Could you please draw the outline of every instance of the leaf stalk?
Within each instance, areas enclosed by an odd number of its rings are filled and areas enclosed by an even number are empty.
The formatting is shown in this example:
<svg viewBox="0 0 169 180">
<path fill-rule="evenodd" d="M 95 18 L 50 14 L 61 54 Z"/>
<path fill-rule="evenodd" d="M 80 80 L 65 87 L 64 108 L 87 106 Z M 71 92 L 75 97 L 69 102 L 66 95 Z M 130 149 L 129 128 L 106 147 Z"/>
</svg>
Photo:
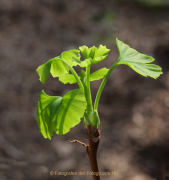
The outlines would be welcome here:
<svg viewBox="0 0 169 180">
<path fill-rule="evenodd" d="M 94 110 L 97 110 L 98 109 L 98 105 L 101 94 L 106 83 L 108 78 L 111 73 L 115 68 L 116 67 L 119 65 L 116 63 L 112 66 L 111 67 L 104 78 L 100 86 L 96 96 L 94 106 Z"/>
<path fill-rule="evenodd" d="M 74 76 L 79 86 L 79 88 L 83 89 L 84 92 L 84 87 L 79 77 L 75 71 L 67 61 L 61 58 L 61 61 L 66 64 L 66 65 Z"/>
<path fill-rule="evenodd" d="M 91 96 L 90 83 L 90 78 L 89 80 L 90 76 L 90 69 L 91 65 L 89 66 L 87 66 L 86 69 L 86 94 L 87 98 L 86 96 L 87 100 L 86 98 L 87 102 L 87 113 L 89 116 L 89 113 L 93 111 L 92 100 Z"/>
</svg>

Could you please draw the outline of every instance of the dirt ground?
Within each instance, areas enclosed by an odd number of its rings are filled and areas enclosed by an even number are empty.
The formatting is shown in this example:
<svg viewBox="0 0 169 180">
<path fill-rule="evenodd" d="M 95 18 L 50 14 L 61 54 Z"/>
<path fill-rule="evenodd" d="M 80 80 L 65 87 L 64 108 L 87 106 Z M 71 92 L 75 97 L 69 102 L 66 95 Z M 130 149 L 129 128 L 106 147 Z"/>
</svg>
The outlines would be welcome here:
<svg viewBox="0 0 169 180">
<path fill-rule="evenodd" d="M 78 49 L 79 46 L 84 45 L 90 46 L 102 44 L 107 46 L 111 50 L 107 59 L 101 63 L 92 67 L 92 72 L 102 67 L 110 68 L 113 63 L 118 59 L 118 52 L 115 43 L 115 37 L 126 43 L 140 52 L 152 56 L 156 59 L 155 64 L 160 65 L 163 70 L 163 74 L 156 80 L 140 76 L 127 66 L 119 66 L 111 74 L 102 94 L 99 106 L 99 113 L 101 121 L 101 140 L 98 153 L 99 168 L 101 172 L 110 172 L 112 175 L 100 177 L 104 180 L 169 180 L 169 124 L 169 12 L 167 7 L 154 8 L 146 7 L 130 1 L 96 0 L 91 1 L 87 0 L 73 0 L 69 1 L 63 0 L 31 0 L 27 1 L 11 0 L 0 0 L 0 180 L 50 180 L 57 179 L 82 180 L 93 179 L 90 175 L 86 176 L 82 175 L 67 176 L 59 175 L 52 175 L 50 171 L 73 172 L 85 172 L 90 171 L 89 161 L 84 147 L 77 144 L 70 143 L 68 140 L 77 139 L 87 144 L 87 138 L 84 127 L 82 123 L 71 129 L 69 133 L 61 136 L 54 134 L 51 141 L 43 138 L 39 131 L 36 119 L 36 105 L 38 100 L 39 94 L 42 89 L 49 95 L 63 95 L 68 91 L 77 87 L 77 85 L 64 85 L 55 78 L 49 77 L 45 84 L 42 85 L 36 72 L 36 68 L 50 59 L 61 54 L 61 52 L 72 49 Z M 91 82 L 92 94 L 94 99 L 101 81 Z M 77 72 L 80 73 L 80 69 L 76 68 Z"/>
</svg>

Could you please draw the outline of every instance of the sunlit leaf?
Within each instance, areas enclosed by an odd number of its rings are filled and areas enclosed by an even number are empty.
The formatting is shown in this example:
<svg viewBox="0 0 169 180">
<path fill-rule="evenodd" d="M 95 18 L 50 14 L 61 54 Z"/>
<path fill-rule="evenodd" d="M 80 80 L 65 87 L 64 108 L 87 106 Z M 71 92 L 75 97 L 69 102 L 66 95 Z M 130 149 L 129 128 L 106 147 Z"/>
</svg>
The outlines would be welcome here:
<svg viewBox="0 0 169 180">
<path fill-rule="evenodd" d="M 57 111 L 60 106 L 60 105 L 62 98 L 63 97 L 55 96 L 49 96 L 44 93 L 44 91 L 43 90 L 40 94 L 39 99 L 37 105 L 37 110 L 36 117 L 38 124 L 39 128 L 39 132 L 41 132 L 44 137 L 44 138 L 48 138 L 51 139 L 51 137 L 53 134 L 53 124 L 52 126 L 53 119 Z"/>
<path fill-rule="evenodd" d="M 64 95 L 62 99 L 62 102 L 58 110 L 58 113 L 56 114 L 56 118 L 54 118 L 53 124 L 54 130 L 57 134 L 61 135 L 66 133 L 70 131 L 70 127 L 71 128 L 80 123 L 80 118 L 82 118 L 87 105 L 83 90 L 81 89 L 75 89 L 77 90 L 73 90 Z"/>
<path fill-rule="evenodd" d="M 93 58 L 93 64 L 96 64 L 100 62 L 106 58 L 108 55 L 108 51 L 109 53 L 110 49 L 107 49 L 106 46 L 100 45 L 96 51 L 95 50 L 95 54 Z"/>
<path fill-rule="evenodd" d="M 85 60 L 81 62 L 80 66 L 83 68 L 88 66 L 91 65 L 92 65 L 92 59 L 90 58 L 86 59 Z"/>
<path fill-rule="evenodd" d="M 159 66 L 152 64 L 148 64 L 154 61 L 154 58 L 150 56 L 148 56 L 144 54 L 142 54 L 131 48 L 128 45 L 117 39 L 116 38 L 116 42 L 118 49 L 119 53 L 119 57 L 117 63 L 117 65 L 124 64 L 130 66 L 133 70 L 142 75 L 146 77 L 149 76 L 155 79 L 159 77 L 162 72 L 161 66 L 160 68 Z"/>
<path fill-rule="evenodd" d="M 39 129 L 39 130 L 43 135 L 46 138 L 52 139 L 51 138 L 54 130 L 57 134 L 61 135 L 66 133 L 70 131 L 70 128 L 74 127 L 75 125 L 79 124 L 80 120 L 83 116 L 87 105 L 85 97 L 82 89 L 76 89 L 69 92 L 62 97 L 56 96 L 49 96 L 42 91 L 40 94 L 37 107 L 37 118 Z"/>
<path fill-rule="evenodd" d="M 91 74 L 89 78 L 90 81 L 93 81 L 101 79 L 106 75 L 109 70 L 110 69 L 105 68 L 101 68 L 103 69 L 100 69 Z M 69 83 L 72 84 L 77 82 L 75 78 L 72 74 L 66 74 L 64 75 L 59 77 L 59 81 L 60 81 L 65 84 Z M 81 79 L 83 83 L 83 85 L 85 85 L 85 81 L 86 73 L 84 70 L 82 70 L 80 76 Z"/>
<path fill-rule="evenodd" d="M 93 59 L 95 55 L 95 53 L 97 50 L 98 49 L 94 46 L 90 48 L 89 49 L 90 53 L 89 51 L 89 58 Z"/>
<path fill-rule="evenodd" d="M 36 71 L 38 74 L 40 78 L 39 80 L 43 83 L 46 81 L 50 73 L 54 77 L 64 76 L 62 75 L 69 73 L 69 69 L 65 63 L 60 60 L 63 59 L 67 61 L 70 65 L 70 66 L 74 66 L 78 64 L 78 63 L 74 61 L 74 59 L 79 60 L 80 60 L 80 55 L 79 50 L 69 50 L 71 51 L 66 51 L 61 54 L 62 55 L 49 60 L 48 62 L 38 67 Z"/>
<path fill-rule="evenodd" d="M 75 60 L 79 60 L 80 62 L 80 51 L 78 50 L 68 50 L 70 51 L 66 51 L 61 54 L 61 58 L 66 60 L 71 66 L 75 66 L 78 64 L 73 61 Z"/>
<path fill-rule="evenodd" d="M 98 80 L 103 78 L 107 73 L 109 70 L 110 69 L 105 68 L 101 68 L 103 69 L 100 69 L 96 71 L 90 75 L 90 81 Z"/>
<path fill-rule="evenodd" d="M 80 46 L 79 48 L 84 58 L 85 59 L 89 58 L 89 55 L 90 51 L 88 47 L 84 45 L 85 46 Z"/>
<path fill-rule="evenodd" d="M 43 64 L 37 68 L 36 72 L 37 72 L 40 78 L 39 80 L 43 83 L 45 83 L 45 82 L 47 79 L 50 73 L 51 73 L 53 77 L 58 77 L 63 75 L 69 72 L 69 70 L 67 66 L 61 61 L 59 57 L 56 57 L 52 59 L 47 62 L 48 63 Z"/>
<path fill-rule="evenodd" d="M 65 84 L 69 83 L 72 84 L 77 82 L 74 76 L 75 75 L 70 74 L 66 74 L 62 76 L 59 76 L 59 81 L 60 81 Z"/>
<path fill-rule="evenodd" d="M 45 82 L 47 79 L 50 73 L 51 63 L 49 60 L 48 62 L 38 67 L 36 71 L 37 72 L 39 76 L 39 80 L 43 83 L 45 83 Z"/>
<path fill-rule="evenodd" d="M 103 46 L 101 45 L 97 48 L 94 46 L 90 48 L 86 47 L 88 46 L 83 46 L 79 47 L 80 50 L 84 58 L 84 61 L 80 62 L 82 63 L 78 62 L 78 64 L 82 67 L 86 67 L 93 64 L 96 64 L 100 62 L 106 58 L 110 49 L 107 49 L 106 46 Z"/>
<path fill-rule="evenodd" d="M 63 75 L 69 72 L 69 68 L 61 61 L 59 57 L 55 57 L 57 58 L 53 58 L 51 61 L 50 59 L 51 63 L 51 67 L 50 71 L 52 76 L 54 77 L 58 77 Z"/>
</svg>

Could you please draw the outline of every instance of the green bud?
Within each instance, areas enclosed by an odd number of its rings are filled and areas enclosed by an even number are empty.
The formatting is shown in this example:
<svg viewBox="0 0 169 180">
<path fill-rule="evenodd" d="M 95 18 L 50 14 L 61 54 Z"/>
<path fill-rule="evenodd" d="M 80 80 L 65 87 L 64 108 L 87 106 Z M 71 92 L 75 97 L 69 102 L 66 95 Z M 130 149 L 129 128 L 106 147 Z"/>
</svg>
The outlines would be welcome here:
<svg viewBox="0 0 169 180">
<path fill-rule="evenodd" d="M 89 119 L 90 125 L 96 128 L 98 128 L 100 126 L 100 122 L 99 117 L 97 110 L 93 111 L 89 114 Z"/>
<path fill-rule="evenodd" d="M 86 111 L 84 115 L 84 118 L 82 119 L 85 126 L 88 125 L 90 125 L 96 128 L 100 127 L 100 121 L 99 116 L 97 110 L 93 110 L 95 111 L 90 112 L 89 116 Z"/>
</svg>

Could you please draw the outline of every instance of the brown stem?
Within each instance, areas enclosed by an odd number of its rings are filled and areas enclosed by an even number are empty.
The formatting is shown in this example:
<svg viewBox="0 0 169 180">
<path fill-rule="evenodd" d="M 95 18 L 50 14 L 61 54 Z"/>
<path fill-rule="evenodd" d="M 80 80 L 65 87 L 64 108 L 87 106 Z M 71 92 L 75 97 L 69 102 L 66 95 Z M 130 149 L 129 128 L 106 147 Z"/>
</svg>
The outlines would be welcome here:
<svg viewBox="0 0 169 180">
<path fill-rule="evenodd" d="M 96 173 L 98 174 L 99 172 L 97 160 L 97 150 L 99 145 L 100 137 L 100 132 L 99 128 L 97 129 L 89 125 L 87 127 L 87 134 L 89 142 L 89 146 L 87 146 L 86 151 L 87 149 L 88 156 L 90 161 L 91 169 L 93 173 L 93 180 L 100 180 L 100 176 L 95 174 Z"/>
<path fill-rule="evenodd" d="M 100 131 L 98 127 L 97 129 L 92 126 L 88 125 L 87 128 L 87 133 L 89 144 L 90 145 L 86 145 L 86 144 L 81 142 L 77 140 L 69 141 L 70 142 L 77 143 L 83 145 L 86 149 L 90 162 L 91 168 L 93 175 L 93 180 L 100 180 L 98 165 L 97 160 L 97 150 L 99 145 L 100 137 Z"/>
</svg>

